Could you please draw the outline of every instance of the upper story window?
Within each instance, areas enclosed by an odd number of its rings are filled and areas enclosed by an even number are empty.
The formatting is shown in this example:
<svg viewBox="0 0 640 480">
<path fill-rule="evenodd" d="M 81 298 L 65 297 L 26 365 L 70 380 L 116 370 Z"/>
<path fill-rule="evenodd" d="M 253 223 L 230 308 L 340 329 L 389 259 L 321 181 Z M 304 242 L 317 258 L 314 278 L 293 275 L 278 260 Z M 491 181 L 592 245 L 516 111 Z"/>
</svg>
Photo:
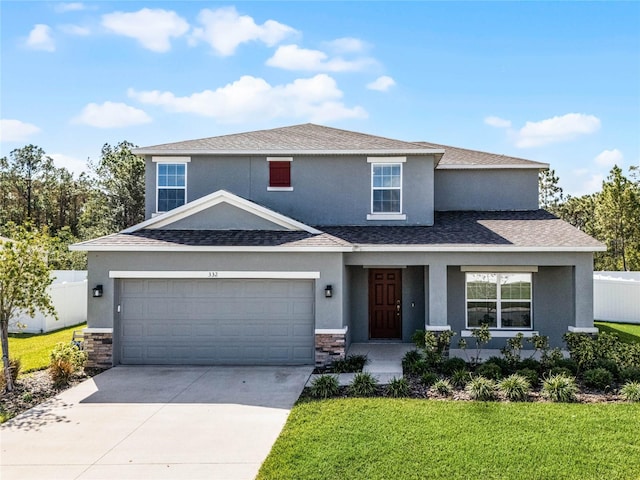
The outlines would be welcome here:
<svg viewBox="0 0 640 480">
<path fill-rule="evenodd" d="M 467 328 L 477 328 L 484 324 L 488 324 L 489 328 L 498 329 L 532 329 L 532 273 L 466 273 L 466 296 Z"/>
<path fill-rule="evenodd" d="M 293 189 L 291 181 L 291 166 L 293 159 L 292 157 L 267 157 L 269 168 L 269 184 L 267 188 L 268 191 L 292 191 Z"/>
<path fill-rule="evenodd" d="M 165 212 L 186 204 L 186 177 L 187 163 L 174 163 L 162 162 L 157 164 L 157 212 Z"/>
<path fill-rule="evenodd" d="M 407 217 L 402 212 L 403 163 L 406 161 L 406 157 L 387 157 L 373 158 L 369 157 L 368 161 L 371 165 L 371 215 L 368 215 L 367 219 L 396 220 L 403 220 Z"/>
</svg>

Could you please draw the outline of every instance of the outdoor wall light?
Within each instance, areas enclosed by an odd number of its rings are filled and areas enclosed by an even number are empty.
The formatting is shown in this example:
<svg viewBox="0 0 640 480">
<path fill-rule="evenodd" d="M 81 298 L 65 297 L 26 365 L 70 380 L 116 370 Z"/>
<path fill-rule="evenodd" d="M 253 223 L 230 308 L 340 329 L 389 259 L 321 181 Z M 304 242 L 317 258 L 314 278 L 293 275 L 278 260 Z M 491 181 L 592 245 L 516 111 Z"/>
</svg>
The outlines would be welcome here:
<svg viewBox="0 0 640 480">
<path fill-rule="evenodd" d="M 325 291 L 325 297 L 327 298 L 331 298 L 332 296 L 332 285 L 327 285 L 325 288 L 324 293 Z"/>
<path fill-rule="evenodd" d="M 93 297 L 97 298 L 103 296 L 103 287 L 100 283 L 100 285 L 95 285 L 97 286 L 92 289 L 93 293 Z"/>
</svg>

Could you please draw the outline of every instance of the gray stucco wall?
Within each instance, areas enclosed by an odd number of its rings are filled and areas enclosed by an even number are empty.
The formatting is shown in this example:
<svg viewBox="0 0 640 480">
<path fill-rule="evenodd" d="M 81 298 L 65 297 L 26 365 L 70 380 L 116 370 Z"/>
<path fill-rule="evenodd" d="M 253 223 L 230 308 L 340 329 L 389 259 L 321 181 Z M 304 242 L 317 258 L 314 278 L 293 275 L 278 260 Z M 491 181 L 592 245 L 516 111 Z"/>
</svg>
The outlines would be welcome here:
<svg viewBox="0 0 640 480">
<path fill-rule="evenodd" d="M 501 170 L 494 169 L 478 170 L 448 170 L 436 169 L 434 183 L 435 211 L 458 210 L 534 210 L 538 208 L 538 171 L 534 169 L 523 169 Z"/>
<path fill-rule="evenodd" d="M 90 252 L 88 256 L 89 267 L 88 274 L 88 290 L 99 284 L 103 284 L 104 294 L 101 298 L 89 298 L 87 315 L 89 327 L 113 328 L 116 313 L 118 281 L 109 277 L 109 271 L 144 271 L 148 270 L 161 271 L 320 271 L 320 277 L 316 282 L 315 310 L 316 314 L 316 328 L 341 329 L 343 316 L 343 266 L 341 253 L 263 253 L 259 254 L 247 252 L 237 253 L 196 253 L 178 252 L 169 254 L 162 252 L 112 253 Z M 334 297 L 327 300 L 324 295 L 324 287 L 328 284 L 333 285 Z"/>
<path fill-rule="evenodd" d="M 266 157 L 229 157 L 193 156 L 187 167 L 187 201 L 192 201 L 215 191 L 223 189 L 310 225 L 431 225 L 433 221 L 433 156 L 409 157 L 403 165 L 403 190 L 402 194 L 403 212 L 407 217 L 405 221 L 375 221 L 365 219 L 371 212 L 371 165 L 365 156 L 295 156 L 291 166 L 292 191 L 267 191 L 269 170 Z M 150 218 L 156 207 L 156 164 L 146 157 L 146 217 Z"/>
<path fill-rule="evenodd" d="M 424 278 L 424 266 L 414 266 L 402 269 L 402 342 L 409 342 L 413 333 L 418 329 L 424 328 L 425 309 Z M 368 282 L 369 269 L 358 267 L 349 267 L 349 274 L 350 282 L 348 286 L 348 294 L 351 299 L 350 309 L 346 311 L 349 316 L 349 322 L 352 342 L 369 342 L 369 311 L 368 297 L 369 293 Z"/>
</svg>

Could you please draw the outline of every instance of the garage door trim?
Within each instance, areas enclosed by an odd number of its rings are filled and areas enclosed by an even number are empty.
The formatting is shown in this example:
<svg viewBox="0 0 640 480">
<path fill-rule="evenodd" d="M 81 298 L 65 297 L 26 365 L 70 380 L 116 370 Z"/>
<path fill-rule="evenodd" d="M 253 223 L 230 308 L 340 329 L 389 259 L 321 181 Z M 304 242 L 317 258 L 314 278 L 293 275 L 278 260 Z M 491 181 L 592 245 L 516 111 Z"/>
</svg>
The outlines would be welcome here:
<svg viewBox="0 0 640 480">
<path fill-rule="evenodd" d="M 212 270 L 210 271 L 109 271 L 109 278 L 155 279 L 165 279 L 169 278 L 178 279 L 320 279 L 320 272 L 316 271 L 218 271 Z"/>
</svg>

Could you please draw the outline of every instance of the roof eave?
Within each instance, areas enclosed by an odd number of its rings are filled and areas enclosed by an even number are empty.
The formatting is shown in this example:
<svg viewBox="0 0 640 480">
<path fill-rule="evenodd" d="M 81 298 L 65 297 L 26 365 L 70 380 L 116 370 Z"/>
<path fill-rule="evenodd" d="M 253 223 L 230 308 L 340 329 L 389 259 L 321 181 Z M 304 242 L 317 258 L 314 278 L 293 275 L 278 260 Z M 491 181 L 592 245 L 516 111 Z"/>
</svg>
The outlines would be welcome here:
<svg viewBox="0 0 640 480">
<path fill-rule="evenodd" d="M 545 163 L 537 163 L 533 164 L 443 164 L 439 164 L 436 169 L 443 170 L 484 170 L 507 169 L 524 169 L 543 170 L 548 169 L 550 165 Z"/>
<path fill-rule="evenodd" d="M 255 252 L 259 253 L 270 252 L 285 252 L 289 253 L 302 252 L 349 252 L 353 251 L 352 247 L 338 246 L 301 246 L 297 247 L 293 246 L 194 246 L 182 245 L 178 246 L 172 245 L 155 246 L 111 245 L 91 245 L 79 243 L 69 246 L 70 251 L 103 252 L 206 252 Z"/>
</svg>

